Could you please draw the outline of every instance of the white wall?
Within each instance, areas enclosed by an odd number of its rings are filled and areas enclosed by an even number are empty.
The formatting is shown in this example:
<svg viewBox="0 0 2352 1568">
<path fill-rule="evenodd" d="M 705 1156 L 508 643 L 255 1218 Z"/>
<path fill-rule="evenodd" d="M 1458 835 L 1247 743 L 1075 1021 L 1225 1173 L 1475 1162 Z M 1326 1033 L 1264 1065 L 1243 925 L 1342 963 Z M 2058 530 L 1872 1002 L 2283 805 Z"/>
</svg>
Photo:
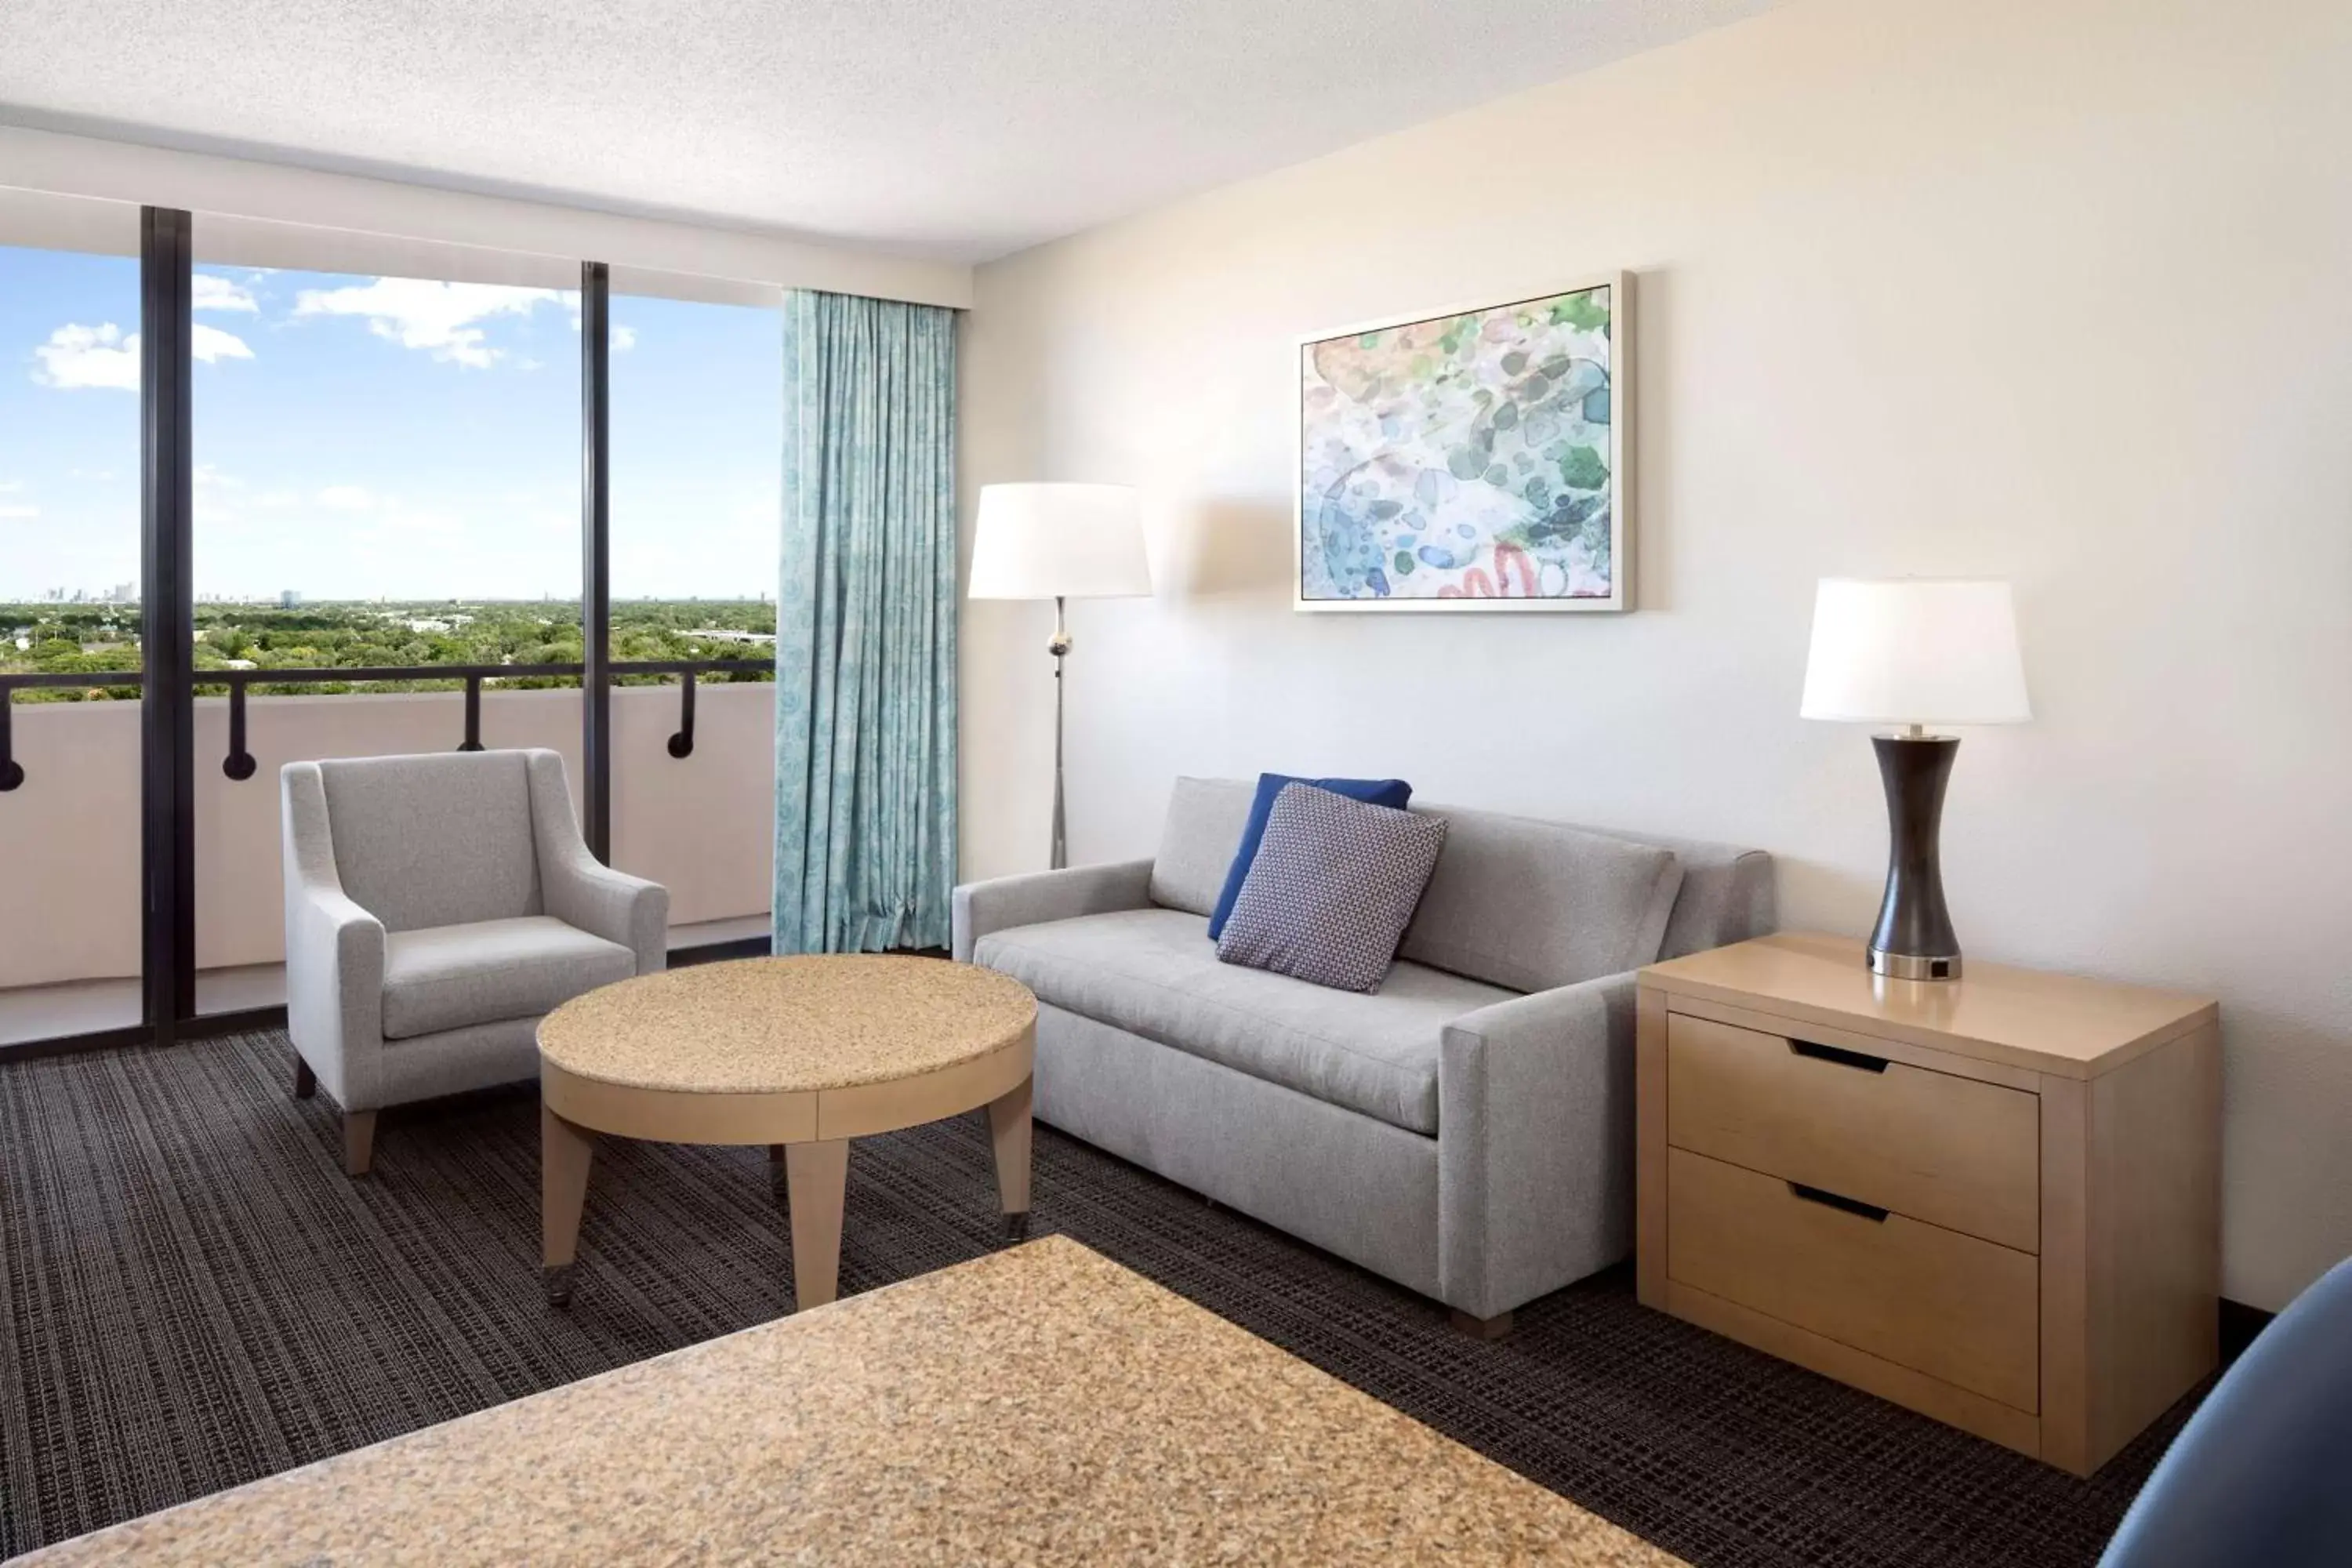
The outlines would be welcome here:
<svg viewBox="0 0 2352 1568">
<path fill-rule="evenodd" d="M 139 705 L 132 702 L 16 705 L 13 752 L 26 772 L 19 790 L 0 795 L 0 989 L 139 972 Z M 613 863 L 670 889 L 672 928 L 766 912 L 770 907 L 773 838 L 772 685 L 706 683 L 698 689 L 695 751 L 684 760 L 667 752 L 680 708 L 676 686 L 618 688 L 614 693 Z M 278 770 L 288 760 L 451 751 L 463 736 L 463 697 L 454 693 L 251 698 L 247 745 L 258 766 L 251 780 L 231 782 L 221 771 L 229 735 L 226 699 L 196 702 L 197 965 L 205 969 L 280 962 L 283 945 Z M 481 735 L 488 747 L 546 746 L 562 752 L 577 800 L 581 726 L 577 689 L 485 693 Z"/>
<path fill-rule="evenodd" d="M 1885 814 L 1864 732 L 1796 719 L 1812 583 L 1822 574 L 1989 574 L 2018 583 L 2037 721 L 1967 736 L 1947 813 L 1948 887 L 1971 954 L 2218 993 L 2228 1038 L 2225 1293 L 2273 1309 L 2352 1246 L 2352 10 L 2338 0 L 1803 0 L 1741 25 L 982 268 L 967 336 L 964 487 L 1034 478 L 1133 481 L 1147 491 L 1157 599 L 1076 605 L 1069 696 L 1073 858 L 1149 854 L 1174 774 L 1402 773 L 1423 797 L 1763 845 L 1779 855 L 1786 923 L 1866 930 L 1884 870 Z M 1624 616 L 1300 616 L 1287 606 L 1294 338 L 1315 330 L 1428 306 L 1517 296 L 1620 266 L 1638 272 L 1639 611 Z M 1045 605 L 971 605 L 963 644 L 965 875 L 1044 863 L 1052 700 Z"/>
<path fill-rule="evenodd" d="M 189 209 L 212 217 L 235 217 L 615 264 L 617 289 L 663 292 L 627 269 L 847 292 L 958 307 L 971 303 L 971 269 L 960 265 L 815 243 L 767 233 L 652 221 L 576 208 L 0 125 L 0 186 Z M 243 254 L 217 223 L 198 236 L 207 259 L 331 268 L 342 264 L 331 258 Z M 262 237 L 260 244 L 282 253 L 285 240 Z M 458 276 L 444 263 L 439 275 Z"/>
</svg>

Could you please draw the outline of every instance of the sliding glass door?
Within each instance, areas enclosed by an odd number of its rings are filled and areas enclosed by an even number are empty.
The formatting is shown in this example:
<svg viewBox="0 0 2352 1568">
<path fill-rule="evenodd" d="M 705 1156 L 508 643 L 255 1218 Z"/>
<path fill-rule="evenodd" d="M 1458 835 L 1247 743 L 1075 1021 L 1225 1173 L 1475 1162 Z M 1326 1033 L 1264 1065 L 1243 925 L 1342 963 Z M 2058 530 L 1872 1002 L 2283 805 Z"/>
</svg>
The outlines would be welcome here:
<svg viewBox="0 0 2352 1568">
<path fill-rule="evenodd" d="M 616 679 L 612 702 L 613 861 L 619 868 L 662 882 L 671 892 L 674 948 L 764 937 L 770 926 L 773 826 L 773 651 L 782 471 L 782 320 L 772 291 L 620 272 L 611 300 L 610 624 Z"/>
<path fill-rule="evenodd" d="M 68 1037 L 136 1030 L 142 1020 L 142 835 L 141 289 L 139 208 L 131 205 L 0 190 L 0 1049 Z"/>
<path fill-rule="evenodd" d="M 673 947 L 764 941 L 772 837 L 772 683 L 781 449 L 781 321 L 776 290 L 586 262 L 0 191 L 0 1049 L 106 1043 L 272 1023 L 284 994 L 278 770 L 292 760 L 538 745 L 563 753 L 590 845 L 673 890 Z"/>
<path fill-rule="evenodd" d="M 492 747 L 550 746 L 582 777 L 581 366 L 577 263 L 198 215 L 196 218 L 194 583 L 197 1009 L 240 1013 L 283 1002 L 278 772 L 287 762 Z"/>
</svg>

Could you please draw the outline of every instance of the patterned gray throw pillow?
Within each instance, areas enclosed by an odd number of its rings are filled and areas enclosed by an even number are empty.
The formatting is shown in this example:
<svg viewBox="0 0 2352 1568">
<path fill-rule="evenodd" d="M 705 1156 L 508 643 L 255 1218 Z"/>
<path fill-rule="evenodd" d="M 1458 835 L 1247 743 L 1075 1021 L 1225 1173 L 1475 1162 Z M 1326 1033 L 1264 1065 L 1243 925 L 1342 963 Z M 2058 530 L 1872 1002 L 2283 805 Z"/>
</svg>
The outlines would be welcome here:
<svg viewBox="0 0 2352 1568">
<path fill-rule="evenodd" d="M 1433 869 L 1448 829 L 1445 818 L 1360 803 L 1307 784 L 1292 784 L 1276 795 L 1258 854 L 1244 882 L 1216 949 L 1221 961 L 1286 973 L 1318 984 L 1363 993 L 1377 991 Z"/>
</svg>

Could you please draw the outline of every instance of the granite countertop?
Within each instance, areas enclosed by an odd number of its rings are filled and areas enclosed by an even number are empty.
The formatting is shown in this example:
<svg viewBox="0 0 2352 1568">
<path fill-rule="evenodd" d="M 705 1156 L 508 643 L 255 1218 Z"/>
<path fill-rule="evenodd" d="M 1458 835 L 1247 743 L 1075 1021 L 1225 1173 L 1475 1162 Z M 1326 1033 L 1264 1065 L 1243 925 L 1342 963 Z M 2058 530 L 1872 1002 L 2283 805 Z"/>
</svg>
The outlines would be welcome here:
<svg viewBox="0 0 2352 1568">
<path fill-rule="evenodd" d="M 646 1089 L 740 1094 L 820 1091 L 898 1080 L 948 1068 L 1015 1044 L 1035 1023 L 1035 999 L 1017 981 L 984 969 L 927 957 L 834 954 L 752 959 L 697 965 L 619 982 L 567 1002 L 541 1023 L 537 1037 L 543 1058 L 578 1077 Z"/>
<path fill-rule="evenodd" d="M 1445 1562 L 1664 1568 L 1678 1560 L 1068 1239 L 1048 1238 L 445 1424 L 52 1547 L 20 1561 L 50 1568 L 86 1563 L 457 1565 L 568 1561 L 876 1563 L 1015 1561 L 1034 1564 Z"/>
</svg>

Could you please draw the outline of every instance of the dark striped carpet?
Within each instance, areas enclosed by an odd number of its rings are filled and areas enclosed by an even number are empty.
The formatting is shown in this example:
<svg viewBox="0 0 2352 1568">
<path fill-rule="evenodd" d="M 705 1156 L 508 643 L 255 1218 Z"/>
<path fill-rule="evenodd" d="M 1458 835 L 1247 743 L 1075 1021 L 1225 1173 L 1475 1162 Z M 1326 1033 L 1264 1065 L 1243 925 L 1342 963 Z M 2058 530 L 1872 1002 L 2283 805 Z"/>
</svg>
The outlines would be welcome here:
<svg viewBox="0 0 2352 1568">
<path fill-rule="evenodd" d="M 573 1309 L 553 1313 L 539 1294 L 536 1100 L 516 1091 L 385 1113 L 372 1180 L 342 1177 L 331 1105 L 290 1100 L 291 1047 L 270 1035 L 0 1064 L 0 1553 L 23 1550 L 772 1318 L 789 1308 L 785 1237 L 760 1152 L 606 1142 L 599 1155 Z M 2064 1564 L 2091 1563 L 2183 1412 L 2175 1413 L 2087 1484 L 1637 1307 L 1622 1269 L 1527 1308 L 1514 1338 L 1484 1345 L 1453 1332 L 1437 1307 L 1043 1127 L 1036 1146 L 1037 1226 L 1078 1239 L 1698 1564 Z M 991 1246 L 996 1229 L 989 1152 L 976 1117 L 856 1144 L 842 1258 L 845 1295 L 970 1258 Z"/>
</svg>

